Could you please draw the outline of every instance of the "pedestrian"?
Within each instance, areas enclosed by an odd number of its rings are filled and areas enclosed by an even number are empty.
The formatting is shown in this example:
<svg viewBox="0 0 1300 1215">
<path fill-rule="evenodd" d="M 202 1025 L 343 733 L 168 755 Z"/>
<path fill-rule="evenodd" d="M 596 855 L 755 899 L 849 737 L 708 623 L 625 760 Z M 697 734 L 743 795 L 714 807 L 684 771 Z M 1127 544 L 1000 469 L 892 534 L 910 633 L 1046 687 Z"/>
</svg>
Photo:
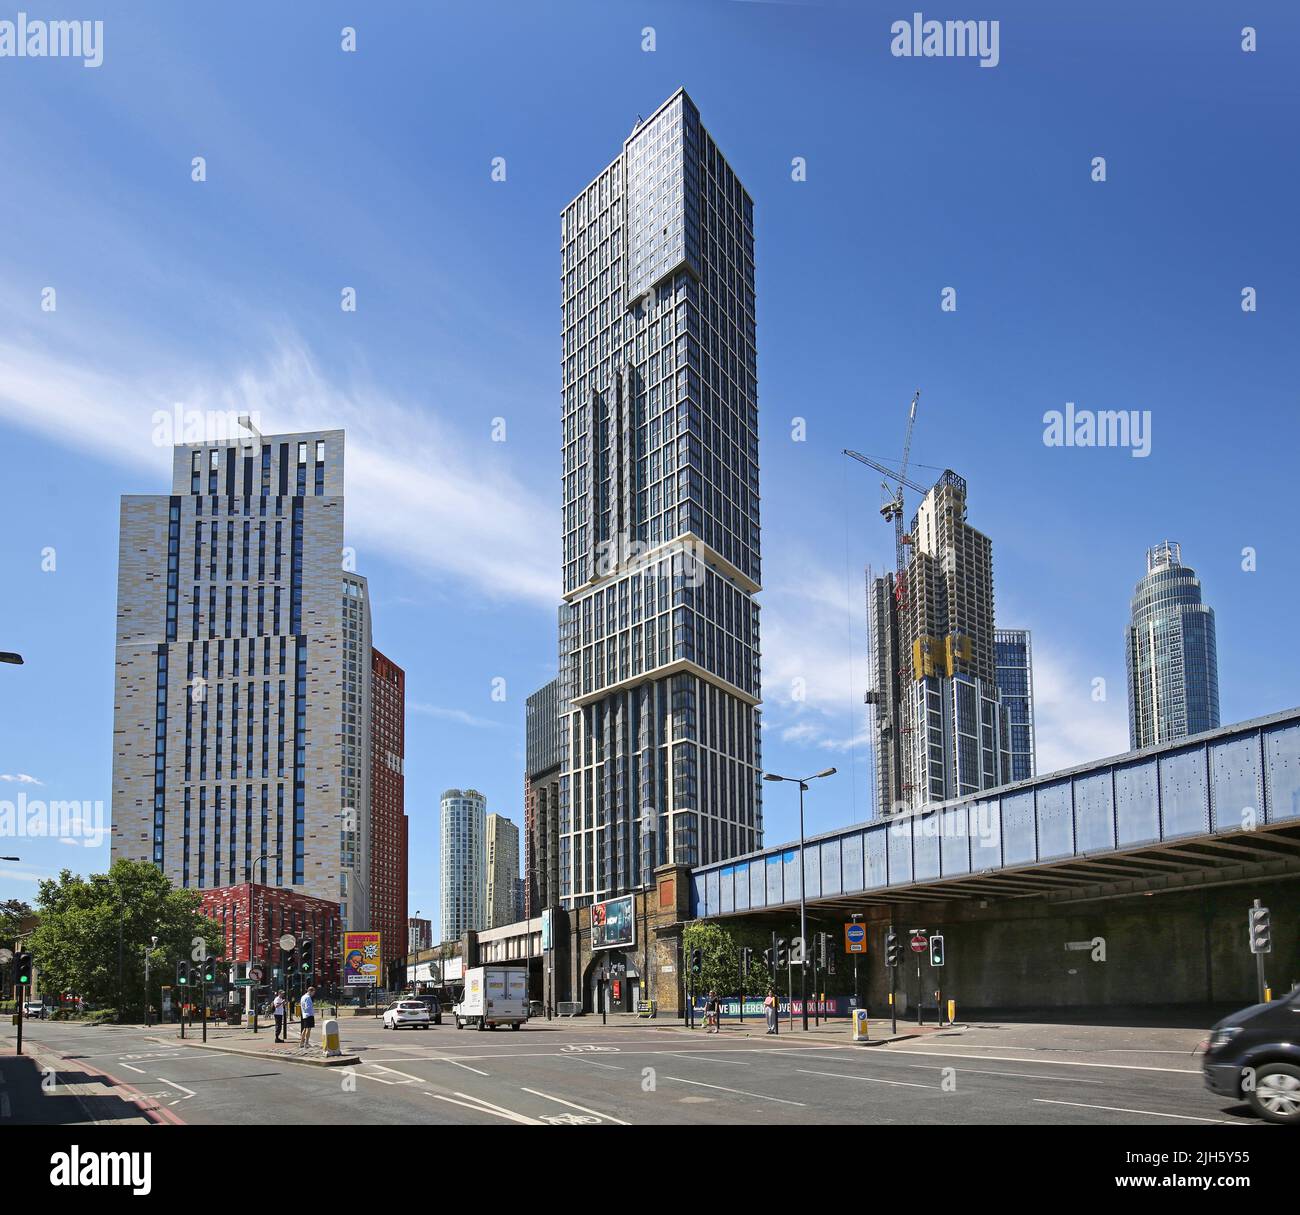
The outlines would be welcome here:
<svg viewBox="0 0 1300 1215">
<path fill-rule="evenodd" d="M 309 988 L 302 996 L 300 1001 L 301 1017 L 300 1046 L 305 1049 L 310 1047 L 311 1032 L 314 1026 L 314 996 L 315 990 L 314 986 Z"/>
<path fill-rule="evenodd" d="M 715 1033 L 720 1032 L 720 1018 L 721 1004 L 715 992 L 711 990 L 705 1003 L 706 1021 L 706 1033 Z"/>
<path fill-rule="evenodd" d="M 774 989 L 769 987 L 768 991 L 763 1003 L 767 1026 L 766 1034 L 771 1035 L 777 1033 L 778 1001 Z"/>
<path fill-rule="evenodd" d="M 286 1003 L 283 991 L 278 991 L 274 999 L 272 1009 L 274 1017 L 275 1031 L 275 1042 L 281 1042 L 287 1041 L 286 1028 Z"/>
</svg>

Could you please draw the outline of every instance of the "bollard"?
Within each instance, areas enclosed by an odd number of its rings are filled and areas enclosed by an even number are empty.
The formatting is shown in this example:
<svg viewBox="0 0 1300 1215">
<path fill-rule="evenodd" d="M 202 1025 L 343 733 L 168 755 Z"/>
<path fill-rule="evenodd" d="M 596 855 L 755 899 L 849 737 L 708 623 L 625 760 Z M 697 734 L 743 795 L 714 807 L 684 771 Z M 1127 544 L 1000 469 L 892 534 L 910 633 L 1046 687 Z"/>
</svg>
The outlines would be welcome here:
<svg viewBox="0 0 1300 1215">
<path fill-rule="evenodd" d="M 949 999 L 947 1003 L 948 1023 L 950 1026 L 955 1024 L 955 999 Z"/>
<path fill-rule="evenodd" d="M 855 1009 L 853 1013 L 852 1028 L 852 1041 L 857 1042 L 864 1042 L 869 1041 L 869 1020 L 867 1010 L 863 1009 Z"/>
<path fill-rule="evenodd" d="M 340 1041 L 339 1023 L 337 1019 L 330 1018 L 325 1021 L 324 1028 L 324 1052 L 326 1056 L 337 1056 L 342 1055 Z"/>
</svg>

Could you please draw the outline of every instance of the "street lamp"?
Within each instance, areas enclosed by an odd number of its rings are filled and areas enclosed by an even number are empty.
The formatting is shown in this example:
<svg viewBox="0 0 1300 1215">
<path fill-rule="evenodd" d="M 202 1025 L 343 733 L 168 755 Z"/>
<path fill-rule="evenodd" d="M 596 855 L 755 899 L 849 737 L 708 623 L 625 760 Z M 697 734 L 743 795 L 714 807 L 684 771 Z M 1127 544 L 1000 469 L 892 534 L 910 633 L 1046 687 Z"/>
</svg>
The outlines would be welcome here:
<svg viewBox="0 0 1300 1215">
<path fill-rule="evenodd" d="M 279 859 L 278 854 L 261 854 L 253 862 L 249 872 L 252 879 L 250 885 L 248 915 L 248 957 L 246 963 L 246 977 L 251 978 L 251 969 L 253 961 L 254 942 L 253 935 L 253 896 L 251 885 L 255 880 L 257 866 L 270 859 Z M 245 1016 L 251 1015 L 253 1033 L 257 1034 L 257 994 L 251 985 L 246 988 Z"/>
<path fill-rule="evenodd" d="M 150 939 L 150 946 L 145 948 L 145 992 L 144 997 L 145 1025 L 146 1029 L 150 1027 L 150 1013 L 149 992 L 150 970 L 151 954 L 152 950 L 157 948 L 159 937 L 153 934 Z"/>
<path fill-rule="evenodd" d="M 807 790 L 809 781 L 834 775 L 838 769 L 832 767 L 806 778 L 793 778 L 772 773 L 764 773 L 764 779 L 768 781 L 783 781 L 798 784 L 800 793 L 800 935 L 804 957 L 801 963 L 801 993 L 803 1030 L 808 1031 L 808 1018 L 806 984 L 807 955 L 806 906 L 805 891 L 806 883 L 804 859 L 804 794 Z"/>
</svg>

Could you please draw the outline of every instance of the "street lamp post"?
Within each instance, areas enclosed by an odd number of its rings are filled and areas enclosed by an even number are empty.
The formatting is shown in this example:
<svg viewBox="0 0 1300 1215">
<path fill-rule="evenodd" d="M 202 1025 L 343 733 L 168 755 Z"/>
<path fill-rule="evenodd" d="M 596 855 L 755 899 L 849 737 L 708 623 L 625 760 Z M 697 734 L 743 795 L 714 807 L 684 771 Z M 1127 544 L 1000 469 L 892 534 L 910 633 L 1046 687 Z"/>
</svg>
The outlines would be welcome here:
<svg viewBox="0 0 1300 1215">
<path fill-rule="evenodd" d="M 270 859 L 279 859 L 278 854 L 261 854 L 253 861 L 250 871 L 250 893 L 248 915 L 248 958 L 246 964 L 246 977 L 251 978 L 251 970 L 253 962 L 254 941 L 253 932 L 253 894 L 251 886 L 256 880 L 257 866 Z M 257 991 L 250 985 L 247 989 L 245 1015 L 249 1014 L 251 1000 L 251 1012 L 252 1030 L 255 1035 L 258 1031 Z"/>
<path fill-rule="evenodd" d="M 800 792 L 800 932 L 802 958 L 801 963 L 801 993 L 803 1030 L 808 1031 L 807 991 L 806 986 L 807 954 L 808 946 L 806 924 L 806 915 L 804 841 L 804 794 L 807 790 L 809 781 L 830 776 L 836 773 L 836 768 L 832 767 L 806 778 L 793 778 L 771 773 L 764 773 L 764 779 L 770 781 L 784 781 L 798 784 Z"/>
<path fill-rule="evenodd" d="M 145 1027 L 150 1028 L 150 1015 L 149 992 L 151 953 L 157 946 L 158 938 L 156 935 L 150 937 L 150 945 L 145 948 L 145 988 L 144 995 Z"/>
</svg>

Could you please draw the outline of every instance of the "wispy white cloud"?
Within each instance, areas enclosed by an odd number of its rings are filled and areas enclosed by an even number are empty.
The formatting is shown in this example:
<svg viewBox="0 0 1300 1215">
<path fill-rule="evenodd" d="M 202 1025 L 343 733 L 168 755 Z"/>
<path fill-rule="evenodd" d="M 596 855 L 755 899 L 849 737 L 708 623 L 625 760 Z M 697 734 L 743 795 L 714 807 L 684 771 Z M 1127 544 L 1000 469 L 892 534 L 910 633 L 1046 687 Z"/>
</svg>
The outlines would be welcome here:
<svg viewBox="0 0 1300 1215">
<path fill-rule="evenodd" d="M 37 785 L 42 785 L 43 782 L 31 775 L 24 773 L 19 773 L 15 774 L 0 774 L 0 781 Z"/>
<path fill-rule="evenodd" d="M 434 404 L 398 400 L 369 385 L 341 384 L 324 375 L 306 345 L 292 333 L 275 338 L 260 359 L 222 370 L 183 368 L 141 376 L 102 370 L 100 361 L 83 350 L 60 356 L 27 344 L 0 341 L 0 418 L 99 457 L 153 469 L 153 477 L 169 475 L 170 451 L 152 444 L 156 412 L 171 412 L 178 401 L 186 408 L 257 414 L 264 433 L 331 428 L 346 429 L 347 537 L 363 573 L 367 550 L 437 577 L 446 577 L 491 597 L 525 600 L 552 608 L 558 600 L 559 514 L 554 501 L 530 489 L 515 473 L 516 452 L 509 443 L 492 442 L 487 426 L 475 437 L 446 421 Z"/>
<path fill-rule="evenodd" d="M 52 875 L 35 872 L 30 872 L 5 868 L 0 868 L 0 880 L 6 880 L 36 883 Z"/>
<path fill-rule="evenodd" d="M 1040 630 L 1034 633 L 1033 646 L 1036 751 L 1037 771 L 1042 774 L 1128 751 L 1127 706 L 1123 684 L 1116 690 L 1113 683 L 1106 685 L 1104 700 L 1094 699 L 1095 674 L 1087 670 L 1079 655 Z"/>
<path fill-rule="evenodd" d="M 475 716 L 462 709 L 450 708 L 419 702 L 408 702 L 407 708 L 412 712 L 454 722 L 474 728 L 499 728 L 500 723 L 492 720 Z"/>
</svg>

